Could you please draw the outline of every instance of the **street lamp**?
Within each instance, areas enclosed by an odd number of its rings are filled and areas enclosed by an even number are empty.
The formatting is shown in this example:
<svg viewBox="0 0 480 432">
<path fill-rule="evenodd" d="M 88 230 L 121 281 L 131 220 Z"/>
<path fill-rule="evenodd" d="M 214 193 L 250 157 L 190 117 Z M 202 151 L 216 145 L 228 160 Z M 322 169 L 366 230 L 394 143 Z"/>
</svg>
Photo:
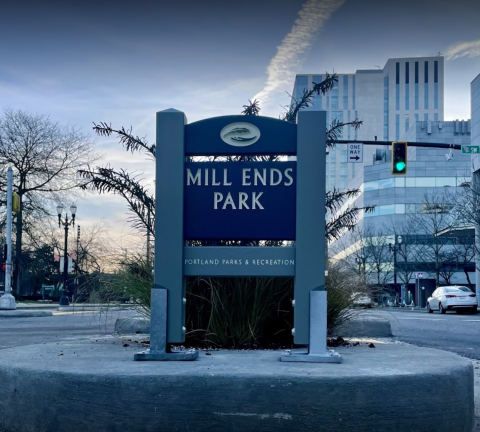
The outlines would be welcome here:
<svg viewBox="0 0 480 432">
<path fill-rule="evenodd" d="M 59 227 L 64 226 L 65 234 L 64 250 L 63 277 L 63 291 L 61 299 L 60 297 L 59 305 L 64 306 L 69 306 L 68 291 L 67 283 L 68 271 L 68 256 L 67 252 L 68 234 L 68 229 L 69 225 L 75 226 L 75 217 L 77 209 L 76 205 L 72 204 L 70 207 L 71 216 L 71 220 L 68 219 L 68 214 L 69 213 L 65 212 L 65 218 L 63 222 L 62 219 L 63 206 L 58 204 L 57 209 Z"/>
<path fill-rule="evenodd" d="M 394 264 L 394 284 L 396 294 L 397 292 L 397 252 L 401 250 L 402 237 L 400 235 L 396 237 L 397 244 L 392 245 L 392 243 L 389 243 L 389 248 L 390 252 L 393 252 Z"/>
</svg>

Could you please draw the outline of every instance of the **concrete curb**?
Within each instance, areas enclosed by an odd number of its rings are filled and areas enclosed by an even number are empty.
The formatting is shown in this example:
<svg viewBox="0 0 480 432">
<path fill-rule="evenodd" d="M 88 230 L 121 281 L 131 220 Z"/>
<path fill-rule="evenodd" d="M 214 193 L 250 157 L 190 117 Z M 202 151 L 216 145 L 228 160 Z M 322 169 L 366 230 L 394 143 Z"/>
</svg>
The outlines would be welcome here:
<svg viewBox="0 0 480 432">
<path fill-rule="evenodd" d="M 346 322 L 332 333 L 336 336 L 349 337 L 380 337 L 384 338 L 393 336 L 392 335 L 391 325 L 389 320 L 372 316 L 360 316 Z"/>
<path fill-rule="evenodd" d="M 131 318 L 120 318 L 116 320 L 114 333 L 120 335 L 150 334 L 150 320 L 142 317 L 133 317 Z"/>
<path fill-rule="evenodd" d="M 203 351 L 198 360 L 191 362 L 133 362 L 133 355 L 140 348 L 113 338 L 106 338 L 97 342 L 81 341 L 29 346 L 3 350 L 0 359 L 0 427 L 8 432 L 95 431 L 164 432 L 186 430 L 202 432 L 231 431 L 335 431 L 380 432 L 392 430 L 396 432 L 471 432 L 474 425 L 473 370 L 471 362 L 448 352 L 395 344 L 377 344 L 375 349 L 363 346 L 337 349 L 343 357 L 343 364 L 284 363 L 279 361 L 280 351 L 214 351 L 207 355 Z"/>
<path fill-rule="evenodd" d="M 36 317 L 40 317 L 53 316 L 53 315 L 51 311 L 41 310 L 0 310 L 0 318 L 15 318 Z"/>
</svg>

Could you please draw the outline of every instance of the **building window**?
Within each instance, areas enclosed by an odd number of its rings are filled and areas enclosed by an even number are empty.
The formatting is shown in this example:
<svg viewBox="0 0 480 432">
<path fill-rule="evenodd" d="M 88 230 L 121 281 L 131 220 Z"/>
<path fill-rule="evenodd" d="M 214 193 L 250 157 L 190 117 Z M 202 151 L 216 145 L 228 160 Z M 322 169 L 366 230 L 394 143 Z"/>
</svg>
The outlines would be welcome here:
<svg viewBox="0 0 480 432">
<path fill-rule="evenodd" d="M 396 141 L 398 141 L 400 136 L 400 115 L 398 114 L 396 114 L 395 129 L 395 136 Z"/>
<path fill-rule="evenodd" d="M 417 83 L 415 83 L 415 109 L 418 110 L 419 108 L 419 84 Z"/>
<path fill-rule="evenodd" d="M 409 84 L 405 84 L 405 110 L 409 110 Z"/>
<path fill-rule="evenodd" d="M 338 81 L 336 82 L 334 82 L 333 87 L 331 93 L 331 109 L 339 109 L 339 90 Z"/>
<path fill-rule="evenodd" d="M 429 116 L 428 113 L 424 113 L 424 121 L 428 121 L 429 120 Z"/>
<path fill-rule="evenodd" d="M 316 92 L 313 96 L 314 105 L 318 107 L 318 108 L 322 108 L 323 99 L 322 98 L 323 96 L 321 92 L 317 95 Z M 322 82 L 323 80 L 323 76 L 321 75 L 316 75 L 312 77 L 312 79 L 313 83 L 318 84 Z"/>
<path fill-rule="evenodd" d="M 400 63 L 398 62 L 396 62 L 396 106 L 396 110 L 399 110 L 400 108 L 400 90 L 399 86 L 400 82 Z"/>
<path fill-rule="evenodd" d="M 340 122 L 341 123 L 343 123 L 343 111 L 331 111 L 331 125 L 336 120 Z M 344 131 L 340 130 L 339 138 L 341 139 L 343 132 Z"/>
<path fill-rule="evenodd" d="M 434 109 L 438 109 L 438 83 L 434 83 Z"/>
<path fill-rule="evenodd" d="M 438 83 L 438 61 L 434 61 L 434 83 Z"/>
<path fill-rule="evenodd" d="M 344 75 L 343 78 L 343 108 L 344 110 L 348 110 L 348 75 Z"/>
<path fill-rule="evenodd" d="M 415 121 L 418 122 L 419 120 L 419 114 L 415 114 Z"/>
<path fill-rule="evenodd" d="M 411 109 L 409 107 L 409 62 L 406 62 L 405 65 L 405 109 L 407 110 Z"/>
<path fill-rule="evenodd" d="M 301 99 L 305 90 L 308 90 L 308 76 L 297 76 L 297 90 L 295 98 L 296 96 L 297 101 Z"/>
<path fill-rule="evenodd" d="M 428 61 L 425 61 L 425 70 L 424 77 L 425 81 L 424 90 L 424 109 L 428 109 L 429 108 L 429 104 L 428 100 L 429 96 L 428 85 Z"/>
<path fill-rule="evenodd" d="M 357 140 L 358 130 L 359 129 L 355 129 L 354 132 L 354 138 L 355 142 Z M 359 112 L 355 111 L 355 119 L 358 119 L 358 113 Z"/>
<path fill-rule="evenodd" d="M 410 125 L 409 124 L 409 119 L 408 114 L 405 119 L 405 132 L 409 130 Z"/>
<path fill-rule="evenodd" d="M 384 136 L 383 140 L 388 140 L 388 113 L 389 93 L 389 77 L 385 75 L 384 80 Z"/>
<path fill-rule="evenodd" d="M 438 113 L 434 113 L 434 121 L 438 121 L 439 117 L 438 119 Z"/>
<path fill-rule="evenodd" d="M 347 127 L 347 139 L 350 139 L 351 127 Z M 352 122 L 351 121 L 351 114 L 349 110 L 347 113 L 348 119 L 348 123 Z"/>
<path fill-rule="evenodd" d="M 352 78 L 352 109 L 355 109 L 355 79 L 355 75 L 353 75 Z"/>
</svg>

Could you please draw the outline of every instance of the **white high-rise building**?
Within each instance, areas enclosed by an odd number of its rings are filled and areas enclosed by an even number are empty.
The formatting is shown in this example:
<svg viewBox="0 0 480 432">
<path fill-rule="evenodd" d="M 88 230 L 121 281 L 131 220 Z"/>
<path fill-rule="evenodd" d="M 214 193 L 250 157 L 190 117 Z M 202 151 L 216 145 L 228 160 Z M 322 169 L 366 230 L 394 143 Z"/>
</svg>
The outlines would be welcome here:
<svg viewBox="0 0 480 432">
<path fill-rule="evenodd" d="M 333 89 L 325 95 L 315 95 L 313 99 L 314 109 L 327 110 L 327 124 L 336 119 L 346 123 L 358 118 L 364 122 L 357 132 L 350 128 L 345 128 L 341 139 L 350 140 L 362 140 L 397 141 L 417 121 L 444 121 L 444 57 L 422 57 L 389 59 L 383 69 L 361 70 L 348 74 L 337 73 L 338 80 Z M 346 145 L 338 145 L 327 157 L 327 189 L 344 189 L 362 165 L 347 162 Z M 324 74 L 298 74 L 296 78 L 292 96 L 298 100 L 305 89 L 311 89 L 314 82 L 318 83 L 326 79 Z M 376 148 L 372 145 L 364 148 L 364 165 L 371 165 Z"/>
</svg>

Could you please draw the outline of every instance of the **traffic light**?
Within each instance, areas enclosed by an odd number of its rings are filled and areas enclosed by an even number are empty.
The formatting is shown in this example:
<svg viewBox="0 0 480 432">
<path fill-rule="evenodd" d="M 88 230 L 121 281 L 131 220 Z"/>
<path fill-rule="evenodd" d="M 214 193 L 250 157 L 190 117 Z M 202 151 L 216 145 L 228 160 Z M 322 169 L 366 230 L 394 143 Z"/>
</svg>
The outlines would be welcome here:
<svg viewBox="0 0 480 432">
<path fill-rule="evenodd" d="M 17 213 L 20 212 L 20 197 L 17 193 L 13 193 L 12 196 L 12 211 Z"/>
<path fill-rule="evenodd" d="M 392 142 L 392 164 L 391 173 L 394 175 L 405 175 L 407 171 L 407 142 Z"/>
</svg>

